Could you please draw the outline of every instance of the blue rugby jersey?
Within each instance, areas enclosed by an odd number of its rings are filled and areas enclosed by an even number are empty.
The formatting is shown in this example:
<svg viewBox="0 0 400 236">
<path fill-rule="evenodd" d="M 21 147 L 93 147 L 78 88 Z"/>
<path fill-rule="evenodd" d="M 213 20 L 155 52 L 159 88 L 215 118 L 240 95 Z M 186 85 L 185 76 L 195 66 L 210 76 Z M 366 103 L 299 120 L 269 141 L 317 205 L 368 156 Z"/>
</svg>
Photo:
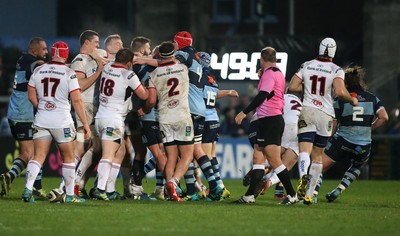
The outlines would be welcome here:
<svg viewBox="0 0 400 236">
<path fill-rule="evenodd" d="M 376 96 L 369 92 L 365 91 L 358 90 L 356 91 L 348 91 L 357 93 L 358 102 L 358 106 L 353 106 L 349 103 L 336 98 L 334 102 L 335 116 L 339 123 L 339 125 L 335 135 L 339 135 L 349 142 L 360 145 L 366 145 L 371 143 L 371 128 L 375 115 L 379 110 L 383 108 L 380 100 Z"/>
<path fill-rule="evenodd" d="M 203 98 L 204 81 L 202 75 L 203 68 L 199 62 L 199 59 L 196 51 L 193 47 L 189 46 L 178 50 L 175 54 L 176 59 L 187 66 L 189 70 L 189 77 L 190 81 L 189 88 L 189 102 L 190 110 L 191 114 L 197 115 L 205 117 L 206 115 L 206 107 Z"/>
<path fill-rule="evenodd" d="M 203 67 L 203 78 L 202 78 L 205 82 L 203 93 L 204 97 L 204 101 L 206 106 L 206 116 L 205 121 L 219 121 L 219 118 L 215 107 L 216 103 L 217 95 L 218 97 L 219 88 L 215 77 L 211 72 L 210 68 L 207 68 Z"/>
<path fill-rule="evenodd" d="M 12 95 L 11 93 L 8 109 L 7 117 L 11 120 L 21 122 L 33 122 L 34 118 L 34 110 L 32 105 L 28 98 L 27 88 L 29 80 L 35 68 L 43 63 L 43 59 L 34 56 L 30 54 L 26 53 L 21 56 L 18 60 L 16 65 L 16 69 Z"/>
</svg>

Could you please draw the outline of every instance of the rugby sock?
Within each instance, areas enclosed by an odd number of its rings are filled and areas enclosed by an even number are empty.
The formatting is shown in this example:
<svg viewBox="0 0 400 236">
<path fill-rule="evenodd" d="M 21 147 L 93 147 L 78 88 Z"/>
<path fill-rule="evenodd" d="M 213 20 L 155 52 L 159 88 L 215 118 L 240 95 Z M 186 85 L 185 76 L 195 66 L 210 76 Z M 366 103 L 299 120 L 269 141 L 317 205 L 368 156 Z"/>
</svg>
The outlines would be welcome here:
<svg viewBox="0 0 400 236">
<path fill-rule="evenodd" d="M 16 158 L 13 162 L 12 166 L 9 172 L 11 178 L 11 182 L 13 182 L 14 179 L 21 174 L 22 171 L 27 167 L 25 162 L 21 159 L 20 158 Z"/>
<path fill-rule="evenodd" d="M 189 165 L 188 169 L 184 176 L 186 184 L 186 193 L 187 195 L 191 195 L 195 194 L 196 190 L 195 188 L 195 184 L 196 180 L 194 176 L 194 164 L 192 161 Z"/>
<path fill-rule="evenodd" d="M 274 195 L 280 198 L 282 198 L 284 195 L 284 188 L 282 184 L 280 183 L 275 186 Z"/>
<path fill-rule="evenodd" d="M 263 165 L 259 165 L 255 164 L 252 169 L 251 176 L 251 180 L 250 185 L 245 195 L 246 196 L 254 195 L 255 191 L 259 181 L 262 179 L 265 172 L 265 170 L 264 172 L 265 166 Z"/>
<path fill-rule="evenodd" d="M 273 172 L 271 177 L 269 178 L 271 183 L 271 186 L 276 184 L 280 182 L 280 180 L 277 175 L 275 171 L 271 171 Z"/>
<path fill-rule="evenodd" d="M 98 179 L 97 188 L 104 191 L 109 177 L 112 165 L 111 161 L 106 159 L 101 159 L 103 160 L 100 160 L 97 170 L 98 174 Z"/>
<path fill-rule="evenodd" d="M 35 180 L 33 187 L 37 190 L 43 189 L 42 188 L 42 176 L 43 168 L 41 168 Z"/>
<path fill-rule="evenodd" d="M 79 162 L 81 159 L 78 155 L 74 154 L 74 162 L 76 166 L 77 166 Z"/>
<path fill-rule="evenodd" d="M 214 173 L 214 176 L 218 185 L 222 188 L 226 188 L 225 187 L 221 178 L 220 173 L 220 167 L 218 161 L 216 157 L 214 157 L 209 161 L 211 162 Z"/>
<path fill-rule="evenodd" d="M 165 180 L 164 176 L 162 172 L 158 170 L 158 167 L 156 167 L 156 186 L 164 186 L 165 184 Z"/>
<path fill-rule="evenodd" d="M 81 159 L 81 160 L 76 171 L 76 173 L 75 184 L 78 185 L 80 184 L 82 178 L 86 172 L 88 168 L 92 165 L 93 159 L 93 152 L 92 150 L 88 150 Z"/>
<path fill-rule="evenodd" d="M 338 186 L 339 190 L 340 188 L 342 192 L 343 191 L 348 187 L 350 186 L 352 182 L 358 178 L 361 172 L 361 170 L 364 165 L 364 164 L 356 166 L 352 164 L 349 168 L 345 173 L 342 179 L 340 184 Z"/>
<path fill-rule="evenodd" d="M 301 179 L 302 176 L 307 174 L 308 173 L 308 169 L 310 165 L 310 156 L 309 154 L 305 152 L 301 152 L 299 155 L 298 167 L 300 179 Z"/>
<path fill-rule="evenodd" d="M 211 163 L 207 155 L 203 155 L 205 156 L 200 157 L 197 161 L 201 169 L 207 180 L 208 181 L 210 190 L 212 190 L 217 187 L 217 183 L 214 176 L 214 171 L 213 171 Z"/>
<path fill-rule="evenodd" d="M 144 165 L 143 161 L 135 159 L 133 163 L 133 182 L 135 185 L 142 186 L 142 180 L 144 176 Z"/>
<path fill-rule="evenodd" d="M 62 168 L 62 174 L 64 181 L 65 185 L 65 189 L 66 195 L 72 196 L 73 194 L 74 196 L 75 171 L 75 163 L 63 163 Z"/>
<path fill-rule="evenodd" d="M 310 179 L 309 185 L 306 194 L 306 196 L 313 196 L 314 191 L 318 181 L 319 176 L 321 175 L 323 166 L 321 162 L 312 162 L 310 168 L 309 174 L 311 178 Z"/>
<path fill-rule="evenodd" d="M 106 192 L 111 193 L 115 191 L 115 188 L 116 180 L 118 176 L 120 169 L 121 165 L 117 163 L 112 163 L 112 167 L 111 168 L 109 177 L 107 181 L 106 190 Z"/>
<path fill-rule="evenodd" d="M 32 190 L 34 182 L 41 168 L 41 167 L 40 163 L 34 160 L 30 160 L 28 163 L 27 167 L 26 176 L 26 182 L 25 187 L 30 190 Z"/>
<path fill-rule="evenodd" d="M 320 188 L 322 184 L 323 176 L 323 174 L 321 173 L 318 179 L 317 184 L 314 190 L 313 195 L 316 196 L 318 195 Z"/>
<path fill-rule="evenodd" d="M 288 195 L 292 196 L 292 197 L 296 195 L 296 194 L 295 190 L 294 190 L 290 180 L 290 176 L 288 171 L 284 164 L 281 164 L 280 166 L 275 169 L 274 170 L 284 187 Z"/>
<path fill-rule="evenodd" d="M 157 161 L 155 157 L 153 155 L 153 157 L 148 160 L 148 161 L 144 166 L 144 173 L 146 174 L 150 172 L 156 168 L 156 163 Z"/>
</svg>

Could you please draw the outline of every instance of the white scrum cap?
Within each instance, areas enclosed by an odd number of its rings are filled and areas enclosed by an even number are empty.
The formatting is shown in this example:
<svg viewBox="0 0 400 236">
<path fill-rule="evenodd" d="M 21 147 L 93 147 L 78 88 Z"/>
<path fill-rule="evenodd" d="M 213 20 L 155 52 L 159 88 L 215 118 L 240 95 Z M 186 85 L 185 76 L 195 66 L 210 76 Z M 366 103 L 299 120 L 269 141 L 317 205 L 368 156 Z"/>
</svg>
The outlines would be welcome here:
<svg viewBox="0 0 400 236">
<path fill-rule="evenodd" d="M 329 58 L 334 58 L 336 50 L 336 43 L 334 39 L 330 38 L 326 38 L 322 40 L 319 47 L 319 55 L 326 56 L 331 57 Z"/>
</svg>

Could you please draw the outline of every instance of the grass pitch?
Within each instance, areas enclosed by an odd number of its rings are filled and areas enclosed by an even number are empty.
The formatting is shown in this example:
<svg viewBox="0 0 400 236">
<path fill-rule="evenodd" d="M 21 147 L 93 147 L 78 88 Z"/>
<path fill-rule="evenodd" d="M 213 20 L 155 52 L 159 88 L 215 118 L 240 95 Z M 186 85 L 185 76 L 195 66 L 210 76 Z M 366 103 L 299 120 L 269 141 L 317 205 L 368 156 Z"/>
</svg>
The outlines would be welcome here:
<svg viewBox="0 0 400 236">
<path fill-rule="evenodd" d="M 14 181 L 10 195 L 0 199 L 0 236 L 17 235 L 53 235 L 57 236 L 70 235 L 124 235 L 201 235 L 205 236 L 218 235 L 370 235 L 398 235 L 400 218 L 400 181 L 357 181 L 333 203 L 328 203 L 325 199 L 325 194 L 335 187 L 339 181 L 324 181 L 320 194 L 318 204 L 308 206 L 301 204 L 290 206 L 277 205 L 278 201 L 273 198 L 273 188 L 267 191 L 266 195 L 260 196 L 255 204 L 238 205 L 231 203 L 244 193 L 246 189 L 241 184 L 241 180 L 226 180 L 225 184 L 232 193 L 232 197 L 222 202 L 186 202 L 182 203 L 158 201 L 136 201 L 130 200 L 106 202 L 90 200 L 82 204 L 52 204 L 47 201 L 38 201 L 34 203 L 25 203 L 20 199 L 24 184 L 24 178 L 19 177 Z M 43 183 L 45 190 L 50 190 L 58 186 L 59 178 L 44 178 Z M 154 188 L 154 180 L 144 180 L 144 189 L 150 193 Z M 117 189 L 122 190 L 121 182 L 118 182 Z"/>
</svg>

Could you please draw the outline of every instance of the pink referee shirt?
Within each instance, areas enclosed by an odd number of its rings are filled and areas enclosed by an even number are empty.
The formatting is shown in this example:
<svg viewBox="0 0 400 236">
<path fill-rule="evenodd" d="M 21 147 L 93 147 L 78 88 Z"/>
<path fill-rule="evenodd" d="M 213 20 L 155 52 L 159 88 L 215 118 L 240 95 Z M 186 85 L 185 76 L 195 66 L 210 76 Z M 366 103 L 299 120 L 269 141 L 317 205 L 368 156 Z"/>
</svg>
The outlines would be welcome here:
<svg viewBox="0 0 400 236">
<path fill-rule="evenodd" d="M 260 118 L 281 115 L 283 114 L 284 104 L 285 77 L 275 64 L 274 65 L 264 70 L 263 75 L 261 76 L 258 88 L 259 91 L 265 91 L 269 93 L 274 92 L 274 96 L 269 100 L 266 99 L 261 105 L 257 107 L 256 112 L 257 110 L 257 117 Z"/>
</svg>

